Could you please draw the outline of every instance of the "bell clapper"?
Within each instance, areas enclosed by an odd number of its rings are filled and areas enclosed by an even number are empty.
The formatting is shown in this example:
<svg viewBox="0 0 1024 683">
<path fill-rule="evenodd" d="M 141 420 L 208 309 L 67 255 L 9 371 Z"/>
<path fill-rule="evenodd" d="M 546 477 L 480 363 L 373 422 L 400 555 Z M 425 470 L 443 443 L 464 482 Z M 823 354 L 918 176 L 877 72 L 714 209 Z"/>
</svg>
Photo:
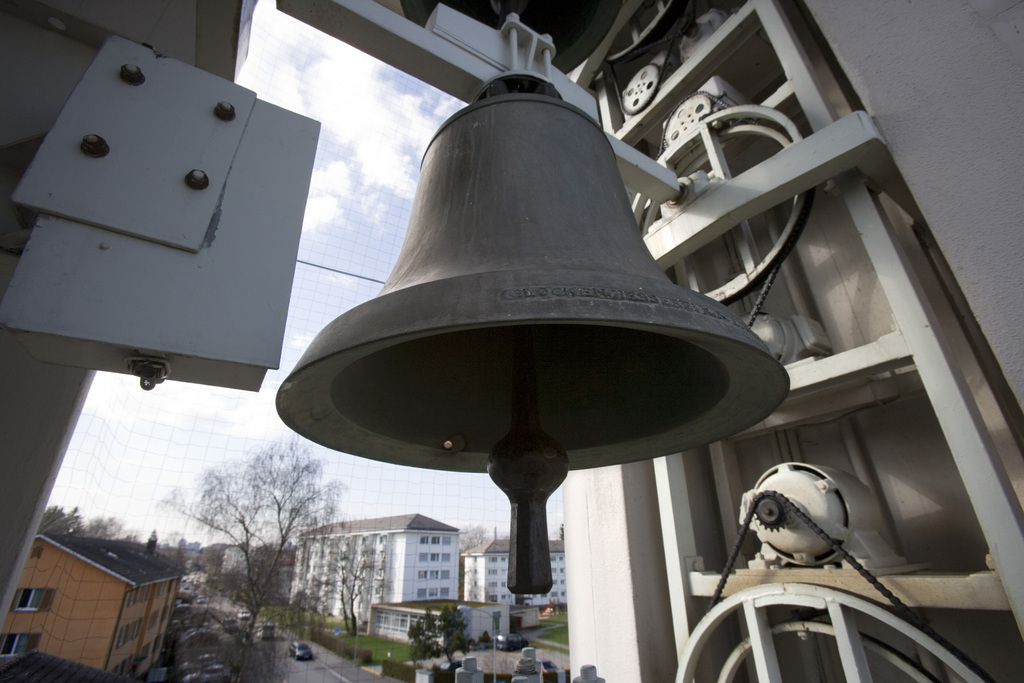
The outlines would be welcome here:
<svg viewBox="0 0 1024 683">
<path fill-rule="evenodd" d="M 549 592 L 552 586 L 546 515 L 546 501 L 565 479 L 569 468 L 568 454 L 555 439 L 543 431 L 539 417 L 536 362 L 533 344 L 532 330 L 528 327 L 513 328 L 513 355 L 511 424 L 509 432 L 495 444 L 489 456 L 487 470 L 492 479 L 508 496 L 511 504 L 510 553 L 507 586 L 510 592 L 521 594 L 543 594 Z"/>
</svg>

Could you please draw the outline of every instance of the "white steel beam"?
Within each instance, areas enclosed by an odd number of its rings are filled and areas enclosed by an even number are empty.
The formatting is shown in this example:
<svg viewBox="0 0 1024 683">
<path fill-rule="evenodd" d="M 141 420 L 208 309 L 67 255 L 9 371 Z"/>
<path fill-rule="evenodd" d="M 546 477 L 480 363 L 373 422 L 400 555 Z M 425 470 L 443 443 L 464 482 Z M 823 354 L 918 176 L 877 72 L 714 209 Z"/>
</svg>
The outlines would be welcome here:
<svg viewBox="0 0 1024 683">
<path fill-rule="evenodd" d="M 697 478 L 687 476 L 687 461 L 682 453 L 658 458 L 653 461 L 661 523 L 661 529 L 668 573 L 668 592 L 672 613 L 672 624 L 677 652 L 682 650 L 690 633 L 703 616 L 706 609 L 702 599 L 695 599 L 691 592 L 688 572 L 701 571 L 703 563 L 697 548 L 697 541 L 694 525 L 703 521 L 699 514 L 694 514 L 689 487 Z M 705 661 L 700 670 L 701 676 L 710 680 L 713 674 Z"/>
<path fill-rule="evenodd" d="M 723 234 L 740 222 L 769 209 L 843 171 L 860 166 L 876 167 L 885 163 L 889 153 L 881 136 L 868 114 L 855 112 L 816 133 L 785 148 L 769 159 L 749 170 L 710 188 L 659 229 L 644 236 L 647 246 L 662 268 L 667 268 Z"/>
<path fill-rule="evenodd" d="M 474 100 L 486 82 L 514 68 L 513 59 L 500 33 L 439 3 L 426 29 L 374 2 L 366 0 L 278 0 L 278 9 L 352 46 L 465 102 Z M 678 195 L 679 185 L 673 173 L 647 156 L 609 136 L 625 186 L 662 202 Z M 556 69 L 552 68 L 547 75 L 565 101 L 579 108 L 596 121 L 598 117 L 597 105 L 591 93 L 578 85 Z"/>
<path fill-rule="evenodd" d="M 905 339 L 913 354 L 932 405 L 981 526 L 1020 630 L 1024 633 L 1024 516 L 985 424 L 956 360 L 943 337 L 936 333 L 941 327 L 916 278 L 912 277 L 909 262 L 876 197 L 869 192 L 861 178 L 849 173 L 840 179 L 840 188 Z"/>
</svg>

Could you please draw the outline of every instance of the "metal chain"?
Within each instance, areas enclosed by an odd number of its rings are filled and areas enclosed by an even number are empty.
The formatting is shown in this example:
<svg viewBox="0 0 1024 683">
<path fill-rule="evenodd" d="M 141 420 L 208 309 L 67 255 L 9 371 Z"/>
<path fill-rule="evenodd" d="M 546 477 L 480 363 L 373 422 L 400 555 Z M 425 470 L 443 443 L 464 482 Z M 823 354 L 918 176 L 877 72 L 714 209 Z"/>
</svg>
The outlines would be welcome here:
<svg viewBox="0 0 1024 683">
<path fill-rule="evenodd" d="M 763 285 L 750 313 L 747 323 L 748 327 L 752 327 L 754 322 L 764 303 L 784 262 L 796 244 L 807 224 L 815 196 L 815 187 L 806 190 L 804 203 L 793 227 L 793 231 L 781 248 L 774 264 L 763 278 Z M 756 286 L 757 282 L 755 278 L 747 287 Z"/>
<path fill-rule="evenodd" d="M 987 683 L 995 683 L 994 679 L 978 664 L 964 652 L 939 634 L 916 613 L 889 590 L 868 570 L 847 552 L 842 545 L 832 538 L 801 509 L 787 497 L 775 491 L 761 491 L 751 499 L 748 509 L 709 605 L 708 612 L 718 603 L 738 555 L 741 546 L 761 500 L 771 498 L 782 503 L 786 509 L 809 528 L 883 596 L 890 602 L 900 617 L 930 637 L 978 676 Z"/>
</svg>

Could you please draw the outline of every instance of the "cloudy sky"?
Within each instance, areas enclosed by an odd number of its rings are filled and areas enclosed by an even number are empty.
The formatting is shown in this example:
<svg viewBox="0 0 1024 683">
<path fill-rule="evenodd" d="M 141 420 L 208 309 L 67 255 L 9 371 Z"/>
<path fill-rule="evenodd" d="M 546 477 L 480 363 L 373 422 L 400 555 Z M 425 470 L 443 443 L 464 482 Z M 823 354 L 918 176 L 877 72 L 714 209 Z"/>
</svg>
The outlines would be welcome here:
<svg viewBox="0 0 1024 683">
<path fill-rule="evenodd" d="M 202 471 L 292 436 L 277 416 L 273 401 L 279 385 L 319 330 L 347 309 L 375 296 L 390 272 L 402 243 L 422 153 L 436 129 L 462 103 L 277 11 L 271 1 L 257 4 L 248 59 L 239 81 L 264 100 L 321 121 L 322 127 L 297 263 L 280 370 L 269 372 L 258 394 L 169 381 L 145 393 L 135 377 L 98 373 L 55 486 L 49 503 L 79 508 L 85 516 L 116 516 L 145 537 L 154 528 L 164 539 L 178 531 L 190 539 L 208 540 L 161 504 L 176 486 L 190 491 Z M 398 467 L 330 451 L 306 442 L 326 464 L 327 477 L 344 483 L 343 516 L 348 519 L 420 513 L 455 526 L 479 524 L 506 536 L 509 522 L 508 501 L 487 477 Z M 562 519 L 559 491 L 549 502 L 549 526 L 555 534 Z"/>
</svg>

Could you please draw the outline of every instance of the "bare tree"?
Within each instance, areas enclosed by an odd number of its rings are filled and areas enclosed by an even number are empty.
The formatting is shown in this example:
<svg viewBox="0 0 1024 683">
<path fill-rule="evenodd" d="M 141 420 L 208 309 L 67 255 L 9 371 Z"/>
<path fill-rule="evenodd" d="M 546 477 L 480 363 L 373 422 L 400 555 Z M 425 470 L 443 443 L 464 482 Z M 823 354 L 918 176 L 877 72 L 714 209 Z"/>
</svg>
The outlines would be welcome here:
<svg viewBox="0 0 1024 683">
<path fill-rule="evenodd" d="M 318 530 L 302 538 L 297 565 L 304 567 L 315 566 L 315 572 L 303 575 L 301 597 L 318 611 L 333 613 L 337 607 L 349 633 L 354 634 L 360 618 L 377 595 L 386 592 L 389 587 L 381 569 L 382 553 L 374 542 L 375 536 L 339 536 L 338 532 L 346 527 L 344 523 L 337 523 L 326 529 Z"/>
<path fill-rule="evenodd" d="M 466 527 L 461 528 L 459 533 L 460 551 L 464 552 L 469 549 L 485 543 L 490 539 L 491 535 L 487 528 L 481 525 L 471 525 Z"/>
<path fill-rule="evenodd" d="M 373 543 L 366 544 L 368 538 L 351 537 L 342 540 L 336 574 L 338 590 L 343 614 L 348 632 L 353 635 L 358 627 L 357 603 L 372 601 L 377 557 Z"/>
<path fill-rule="evenodd" d="M 193 495 L 188 499 L 180 489 L 174 492 L 168 502 L 171 507 L 211 531 L 229 546 L 229 551 L 240 556 L 237 597 L 250 616 L 240 630 L 239 639 L 243 645 L 253 644 L 255 625 L 263 608 L 272 602 L 281 589 L 281 568 L 286 555 L 301 532 L 320 525 L 333 516 L 341 488 L 339 482 L 322 482 L 323 466 L 297 438 L 284 443 L 273 444 L 251 455 L 247 460 L 231 462 L 204 472 Z M 242 673 L 246 680 L 256 675 Z"/>
<path fill-rule="evenodd" d="M 112 516 L 106 517 L 93 517 L 86 520 L 81 529 L 79 535 L 91 538 L 98 538 L 112 540 L 127 540 L 135 542 L 140 542 L 139 532 L 126 529 L 124 521 Z"/>
<path fill-rule="evenodd" d="M 56 535 L 75 535 L 81 533 L 84 521 L 77 507 L 68 512 L 61 506 L 51 506 L 46 507 L 40 522 L 38 533 Z"/>
</svg>

